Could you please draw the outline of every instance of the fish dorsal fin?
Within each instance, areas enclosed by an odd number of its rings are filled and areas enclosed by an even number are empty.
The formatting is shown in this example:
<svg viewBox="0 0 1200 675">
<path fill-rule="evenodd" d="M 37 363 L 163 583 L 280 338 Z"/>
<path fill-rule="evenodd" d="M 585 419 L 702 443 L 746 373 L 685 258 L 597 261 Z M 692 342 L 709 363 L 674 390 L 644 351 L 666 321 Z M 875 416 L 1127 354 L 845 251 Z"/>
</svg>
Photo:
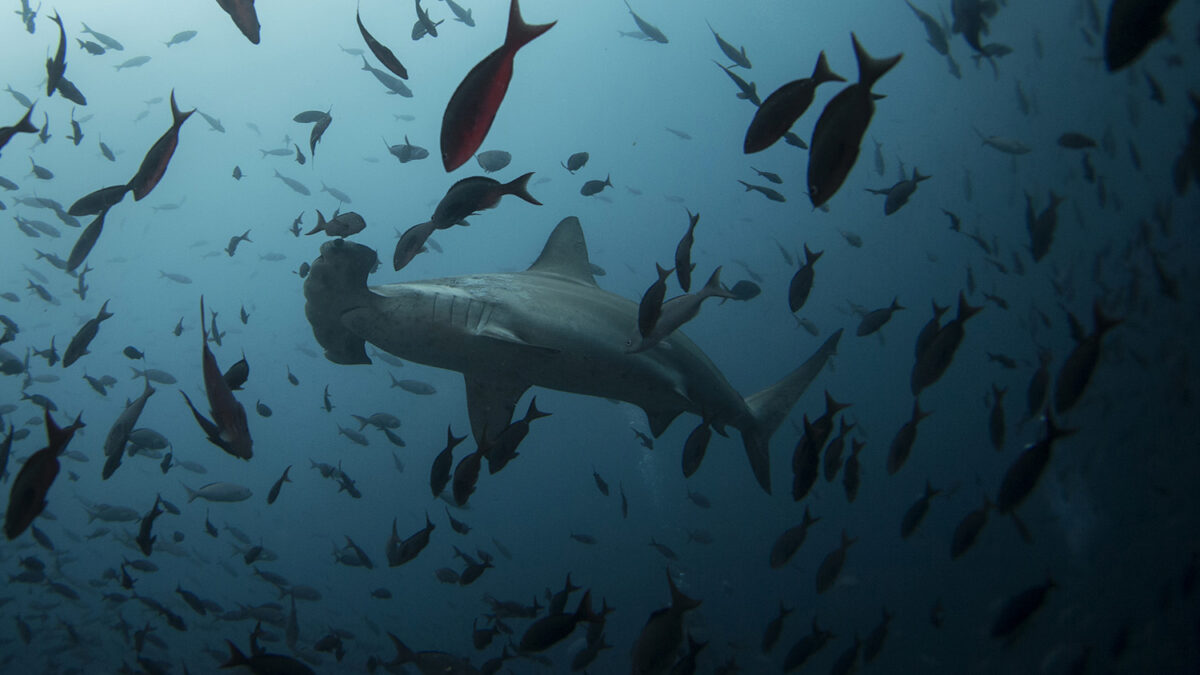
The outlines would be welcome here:
<svg viewBox="0 0 1200 675">
<path fill-rule="evenodd" d="M 527 272 L 552 275 L 595 286 L 596 283 L 592 274 L 586 243 L 578 217 L 570 216 L 562 220 L 551 233 L 541 253 L 535 262 L 528 268 Z"/>
</svg>

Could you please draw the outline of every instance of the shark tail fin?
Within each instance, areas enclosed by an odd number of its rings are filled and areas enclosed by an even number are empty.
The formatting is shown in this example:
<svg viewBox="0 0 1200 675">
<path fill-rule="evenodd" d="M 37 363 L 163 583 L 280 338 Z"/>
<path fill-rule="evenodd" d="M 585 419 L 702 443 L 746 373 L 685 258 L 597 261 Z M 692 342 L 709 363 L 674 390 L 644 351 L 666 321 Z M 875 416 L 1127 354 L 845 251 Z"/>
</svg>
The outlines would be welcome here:
<svg viewBox="0 0 1200 675">
<path fill-rule="evenodd" d="M 839 329 L 822 344 L 813 355 L 797 368 L 772 385 L 746 398 L 746 402 L 753 419 L 752 423 L 740 429 L 748 458 L 756 479 L 766 492 L 770 493 L 770 474 L 769 441 L 789 412 L 832 355 L 836 354 L 837 344 L 843 332 Z"/>
<path fill-rule="evenodd" d="M 374 296 L 366 287 L 367 276 L 377 259 L 376 253 L 368 247 L 337 239 L 322 245 L 320 256 L 313 262 L 304 285 L 305 312 L 317 340 L 325 350 L 326 359 L 339 364 L 370 364 L 372 360 L 366 355 L 364 339 L 350 331 L 343 322 L 343 315 L 352 310 L 368 305 Z"/>
</svg>

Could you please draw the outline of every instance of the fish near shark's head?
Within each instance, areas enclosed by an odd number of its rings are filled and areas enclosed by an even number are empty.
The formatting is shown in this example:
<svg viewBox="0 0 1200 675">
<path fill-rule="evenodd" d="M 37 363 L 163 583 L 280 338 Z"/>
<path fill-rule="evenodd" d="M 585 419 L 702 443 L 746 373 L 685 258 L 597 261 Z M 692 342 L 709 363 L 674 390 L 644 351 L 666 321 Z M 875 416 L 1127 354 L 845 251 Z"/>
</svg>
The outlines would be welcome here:
<svg viewBox="0 0 1200 675">
<path fill-rule="evenodd" d="M 377 254 L 372 248 L 337 238 L 322 245 L 321 254 L 313 263 L 304 284 L 305 312 L 317 340 L 325 350 L 325 357 L 337 364 L 371 364 L 365 352 L 364 339 L 347 328 L 342 318 L 346 313 L 369 305 L 373 297 L 366 284 L 368 274 L 378 262 Z"/>
</svg>

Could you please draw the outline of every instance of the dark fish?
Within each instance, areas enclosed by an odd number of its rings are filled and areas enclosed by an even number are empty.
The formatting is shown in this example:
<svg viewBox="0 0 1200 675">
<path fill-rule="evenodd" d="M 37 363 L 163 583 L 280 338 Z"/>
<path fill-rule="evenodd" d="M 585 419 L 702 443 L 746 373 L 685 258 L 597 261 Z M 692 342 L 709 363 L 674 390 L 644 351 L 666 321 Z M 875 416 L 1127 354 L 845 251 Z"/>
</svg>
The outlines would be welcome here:
<svg viewBox="0 0 1200 675">
<path fill-rule="evenodd" d="M 931 412 L 922 411 L 919 407 L 919 401 L 915 399 L 911 418 L 903 424 L 894 437 L 889 448 L 889 453 L 887 459 L 887 469 L 888 475 L 894 475 L 908 459 L 916 439 L 917 427 L 920 421 L 932 414 Z"/>
<path fill-rule="evenodd" d="M 135 540 L 143 554 L 147 556 L 151 555 L 153 545 L 157 538 L 151 534 L 154 521 L 165 511 L 159 508 L 160 503 L 160 499 L 156 498 L 151 510 L 147 512 L 140 522 L 138 535 L 136 536 Z"/>
<path fill-rule="evenodd" d="M 556 22 L 537 25 L 526 24 L 521 17 L 517 0 L 511 0 L 508 26 L 504 44 L 474 66 L 458 86 L 446 106 L 441 127 L 441 150 L 444 168 L 447 172 L 452 171 L 467 161 L 481 145 L 489 130 L 507 90 L 512 74 L 514 57 L 519 49 L 554 26 Z"/>
<path fill-rule="evenodd" d="M 453 517 L 450 513 L 447 507 L 446 512 L 447 517 L 452 529 L 459 534 L 465 535 L 470 532 L 471 528 L 468 524 Z"/>
<path fill-rule="evenodd" d="M 475 489 L 479 475 L 482 461 L 488 450 L 487 446 L 482 446 L 460 460 L 454 470 L 451 482 L 452 494 L 455 503 L 459 506 L 464 506 Z"/>
<path fill-rule="evenodd" d="M 834 637 L 833 633 L 819 628 L 816 617 L 814 617 L 810 634 L 805 636 L 795 643 L 784 658 L 783 667 L 783 672 L 791 672 L 800 668 L 814 655 L 818 652 Z"/>
<path fill-rule="evenodd" d="M 925 347 L 917 356 L 910 378 L 910 388 L 915 395 L 938 380 L 949 366 L 965 334 L 965 322 L 984 308 L 980 306 L 973 307 L 967 304 L 964 295 L 959 292 L 957 316 L 935 332 Z"/>
<path fill-rule="evenodd" d="M 1048 578 L 1045 583 L 1031 587 L 1009 598 L 1004 604 L 992 625 L 991 632 L 992 637 L 1001 638 L 1010 636 L 1014 633 L 1039 610 L 1044 603 L 1048 591 L 1056 587 L 1054 580 Z"/>
<path fill-rule="evenodd" d="M 277 498 L 284 482 L 291 482 L 288 473 L 290 471 L 291 465 L 289 465 L 278 480 L 273 485 L 268 493 L 267 502 L 269 504 L 273 504 Z"/>
<path fill-rule="evenodd" d="M 504 184 L 493 179 L 479 176 L 462 179 L 453 185 L 436 207 L 431 219 L 438 229 L 445 229 L 462 222 L 470 215 L 482 210 L 494 208 L 504 195 L 512 195 L 535 205 L 542 205 L 528 191 L 527 187 L 532 171 Z"/>
<path fill-rule="evenodd" d="M 605 187 L 612 187 L 611 178 L 609 174 L 604 181 L 594 179 L 586 181 L 580 189 L 580 194 L 584 196 L 593 196 L 603 191 Z"/>
<path fill-rule="evenodd" d="M 476 159 L 479 165 L 488 173 L 498 171 L 508 166 L 512 158 L 511 154 L 502 150 L 490 150 L 476 154 Z"/>
<path fill-rule="evenodd" d="M 531 399 L 526 413 L 523 418 L 509 424 L 492 442 L 492 447 L 487 457 L 489 470 L 489 474 L 494 474 L 499 471 L 518 455 L 517 449 L 528 433 L 531 421 L 552 415 L 536 408 L 536 396 Z"/>
<path fill-rule="evenodd" d="M 112 317 L 112 313 L 107 312 L 107 299 L 103 304 L 96 317 L 88 320 L 72 338 L 62 357 L 63 368 L 69 367 L 81 357 L 89 352 L 87 348 L 98 332 L 101 323 Z"/>
<path fill-rule="evenodd" d="M 856 332 L 857 336 L 865 336 L 876 332 L 882 328 L 890 319 L 894 312 L 906 308 L 898 304 L 898 298 L 895 298 L 889 307 L 877 309 L 867 313 L 861 320 Z"/>
<path fill-rule="evenodd" d="M 738 66 L 749 69 L 753 66 L 747 57 L 744 45 L 739 49 L 732 47 L 734 46 L 723 39 L 709 23 L 708 26 L 723 53 Z"/>
<path fill-rule="evenodd" d="M 147 63 L 151 60 L 151 57 L 143 55 L 129 59 L 113 67 L 118 71 L 127 68 L 134 68 L 139 67 Z"/>
<path fill-rule="evenodd" d="M 1006 388 L 1001 388 L 994 384 L 992 386 L 992 398 L 993 396 L 992 408 L 989 417 L 989 436 L 993 446 L 997 452 L 1002 451 L 1005 443 L 1005 422 L 1003 402 L 1003 398 L 1007 390 Z"/>
<path fill-rule="evenodd" d="M 332 220 L 326 221 L 321 211 L 318 209 L 318 221 L 315 227 L 305 235 L 311 235 L 321 231 L 330 236 L 343 238 L 362 231 L 367 226 L 364 220 L 358 213 L 352 212 L 335 215 Z"/>
<path fill-rule="evenodd" d="M 807 181 L 810 200 L 815 208 L 827 202 L 842 185 L 857 159 L 862 139 L 874 113 L 875 107 L 871 87 L 901 60 L 902 54 L 884 59 L 874 59 L 861 46 L 852 32 L 852 40 L 859 69 L 859 80 L 841 91 L 826 105 L 814 128 L 808 162 Z"/>
<path fill-rule="evenodd" d="M 768 623 L 764 631 L 761 646 L 762 652 L 765 654 L 770 652 L 780 637 L 784 619 L 796 609 L 787 609 L 781 600 L 779 610 L 779 614 Z"/>
<path fill-rule="evenodd" d="M 1045 406 L 1049 390 L 1050 376 L 1048 367 L 1052 357 L 1050 350 L 1039 350 L 1039 365 L 1030 380 L 1027 390 L 1027 418 L 1031 419 L 1037 416 Z"/>
<path fill-rule="evenodd" d="M 675 272 L 681 289 L 686 293 L 690 291 L 691 274 L 693 266 L 691 262 L 691 251 L 694 241 L 694 231 L 700 217 L 700 213 L 694 214 L 689 213 L 689 228 L 677 245 L 675 253 Z M 639 307 L 639 330 L 641 327 L 641 311 Z M 659 297 L 659 305 L 663 298 Z M 646 335 L 646 330 L 641 334 Z"/>
<path fill-rule="evenodd" d="M 758 296 L 761 292 L 761 288 L 753 282 L 746 280 L 739 280 L 730 289 L 730 293 L 735 297 L 729 298 L 732 299 L 745 301 Z"/>
<path fill-rule="evenodd" d="M 775 184 L 782 184 L 783 180 L 778 174 L 771 172 L 763 171 L 759 170 L 754 167 L 749 167 L 762 177 Z M 788 264 L 793 264 L 789 259 Z"/>
<path fill-rule="evenodd" d="M 413 93 L 409 87 L 402 81 L 385 72 L 372 67 L 366 60 L 364 55 L 362 70 L 369 72 L 384 86 L 392 93 L 408 98 L 412 97 Z"/>
<path fill-rule="evenodd" d="M 540 618 L 531 624 L 523 635 L 518 646 L 519 651 L 523 653 L 534 653 L 544 651 L 568 637 L 574 630 L 578 623 L 582 621 L 593 622 L 598 620 L 597 616 L 592 612 L 590 590 L 583 596 L 574 614 L 556 613 L 551 613 Z"/>
<path fill-rule="evenodd" d="M 76 431 L 84 426 L 79 417 L 65 429 L 60 429 L 47 410 L 43 414 L 48 441 L 47 446 L 35 452 L 27 459 L 12 482 L 5 518 L 5 535 L 10 540 L 14 539 L 30 526 L 35 518 L 42 513 L 47 504 L 46 497 L 59 471 L 58 457 L 63 453 Z M 10 437 L 6 444 L 11 443 L 12 431 L 10 427 Z"/>
<path fill-rule="evenodd" d="M 745 181 L 737 180 L 745 187 L 745 191 L 755 191 L 762 194 L 771 201 L 780 202 L 786 202 L 786 198 L 776 190 L 764 186 L 760 186 L 747 183 Z"/>
<path fill-rule="evenodd" d="M 702 601 L 691 599 L 678 590 L 668 568 L 667 575 L 671 596 L 671 603 L 668 607 L 652 612 L 641 630 L 632 650 L 632 672 L 636 675 L 667 672 L 674 660 L 683 640 L 683 619 L 685 613 L 698 607 Z"/>
<path fill-rule="evenodd" d="M 331 124 L 332 118 L 330 114 L 326 113 L 319 119 L 315 123 L 310 133 L 310 155 L 315 160 L 315 146 L 321 139 Z"/>
<path fill-rule="evenodd" d="M 248 230 L 241 235 L 236 235 L 230 238 L 229 242 L 224 250 L 231 257 L 235 254 L 239 244 L 242 242 L 254 243 L 248 237 L 250 230 Z M 221 334 L 213 328 L 214 342 L 220 345 Z"/>
<path fill-rule="evenodd" d="M 129 181 L 128 186 L 134 195 L 135 201 L 139 201 L 149 194 L 162 178 L 178 143 L 179 129 L 195 110 L 184 113 L 180 112 L 175 102 L 173 89 L 170 98 L 173 121 L 171 128 L 158 139 L 147 153 L 134 177 Z"/>
<path fill-rule="evenodd" d="M 906 511 L 901 520 L 900 531 L 901 537 L 906 539 L 918 528 L 928 512 L 931 499 L 943 491 L 933 488 L 927 479 L 924 494 L 913 503 Z"/>
<path fill-rule="evenodd" d="M 130 189 L 129 185 L 116 185 L 99 189 L 77 200 L 67 211 L 69 215 L 76 216 L 95 215 L 107 210 L 121 201 Z"/>
<path fill-rule="evenodd" d="M 862 655 L 864 663 L 869 663 L 875 659 L 879 654 L 887 637 L 889 626 L 893 616 L 885 607 L 882 610 L 882 616 L 880 622 L 876 625 L 863 643 L 863 650 Z"/>
<path fill-rule="evenodd" d="M 80 237 L 72 248 L 66 264 L 67 271 L 72 271 L 82 264 L 96 243 L 102 231 L 107 209 L 105 207 L 99 214 L 81 233 Z"/>
<path fill-rule="evenodd" d="M 739 93 L 735 97 L 751 102 L 756 106 L 761 106 L 762 102 L 757 93 L 756 84 L 752 82 L 748 82 L 735 73 L 729 68 L 715 61 L 714 61 L 736 85 L 739 89 Z"/>
<path fill-rule="evenodd" d="M 838 435 L 826 446 L 823 463 L 824 475 L 827 482 L 832 482 L 843 465 L 842 455 L 846 436 L 858 423 L 847 424 L 845 416 L 840 419 L 840 430 Z"/>
<path fill-rule="evenodd" d="M 1109 72 L 1115 72 L 1136 61 L 1148 47 L 1167 32 L 1166 14 L 1175 3 L 1175 0 L 1114 0 L 1109 9 L 1105 31 L 1104 48 L 1105 65 Z"/>
<path fill-rule="evenodd" d="M 298 193 L 307 196 L 311 195 L 310 190 L 300 182 L 280 174 L 276 169 L 275 176 L 285 183 L 289 188 Z"/>
<path fill-rule="evenodd" d="M 1045 420 L 1045 433 L 1039 440 L 1027 446 L 1006 471 L 997 494 L 995 505 L 1000 514 L 1015 515 L 1015 511 L 1033 491 L 1049 463 L 1051 457 L 1054 441 L 1073 434 L 1077 430 L 1071 429 L 1061 429 L 1056 426 L 1051 416 L 1047 414 Z M 1018 527 L 1023 528 L 1018 520 Z"/>
<path fill-rule="evenodd" d="M 743 153 L 750 154 L 764 150 L 782 138 L 812 103 L 817 86 L 825 82 L 842 82 L 846 80 L 829 69 L 824 52 L 820 52 L 812 77 L 791 82 L 782 86 L 766 98 L 759 107 L 754 116 L 746 133 L 743 145 Z"/>
<path fill-rule="evenodd" d="M 951 542 L 950 553 L 952 559 L 957 559 L 969 550 L 988 521 L 988 516 L 993 504 L 985 495 L 983 506 L 970 512 L 959 522 L 954 531 Z"/>
<path fill-rule="evenodd" d="M 644 339 L 652 333 L 660 315 L 666 291 L 666 281 L 670 276 L 673 270 L 665 270 L 656 263 L 657 279 L 645 292 L 639 304 L 638 315 L 638 326 L 639 332 Z"/>
<path fill-rule="evenodd" d="M 840 546 L 826 555 L 819 567 L 816 577 L 816 587 L 817 593 L 822 593 L 832 588 L 838 577 L 844 564 L 848 548 L 857 540 L 852 538 L 843 530 Z"/>
<path fill-rule="evenodd" d="M 1084 149 L 1096 147 L 1096 141 L 1090 137 L 1084 134 L 1076 132 L 1065 132 L 1058 138 L 1057 143 L 1062 147 L 1070 149 Z"/>
<path fill-rule="evenodd" d="M 248 39 L 253 44 L 260 44 L 260 26 L 254 6 L 255 0 L 217 0 L 217 4 L 229 15 L 237 27 Z M 231 657 L 231 661 L 235 660 Z"/>
<path fill-rule="evenodd" d="M 668 39 L 662 31 L 653 25 L 647 22 L 634 12 L 626 0 L 626 4 L 629 11 L 638 27 L 645 36 L 649 40 L 665 44 L 669 42 Z"/>
<path fill-rule="evenodd" d="M 908 200 L 916 190 L 919 182 L 926 180 L 932 176 L 920 175 L 918 169 L 914 167 L 911 177 L 904 177 L 890 188 L 884 189 L 875 189 L 867 188 L 868 192 L 885 196 L 884 213 L 889 216 L 906 204 Z"/>
<path fill-rule="evenodd" d="M 1101 342 L 1105 333 L 1120 324 L 1123 320 L 1110 318 L 1104 315 L 1098 301 L 1093 305 L 1094 329 L 1092 333 L 1080 339 L 1061 367 L 1056 382 L 1054 396 L 1055 411 L 1061 414 L 1072 408 L 1082 396 L 1092 376 L 1101 354 Z"/>
<path fill-rule="evenodd" d="M 797 271 L 790 281 L 788 291 L 788 299 L 789 307 L 793 313 L 797 312 L 805 303 L 811 291 L 814 279 L 814 273 L 813 264 L 823 255 L 823 251 L 813 253 L 804 243 L 804 249 L 806 261 Z"/>
<path fill-rule="evenodd" d="M 451 479 L 452 450 L 468 436 L 456 437 L 452 434 L 452 429 L 448 426 L 447 433 L 447 440 L 445 448 L 437 455 L 431 467 L 430 480 L 431 491 L 434 497 L 439 496 Z"/>
<path fill-rule="evenodd" d="M 362 36 L 368 47 L 378 60 L 391 72 L 402 79 L 408 79 L 408 72 L 395 56 L 391 50 L 372 36 L 361 21 L 360 13 L 356 11 L 356 20 Z"/>
<path fill-rule="evenodd" d="M 171 46 L 189 41 L 199 33 L 194 30 L 186 30 L 177 33 L 172 36 L 169 41 L 164 43 L 168 48 Z"/>
<path fill-rule="evenodd" d="M 598 490 L 605 496 L 609 496 L 610 490 L 607 483 L 594 468 L 593 471 L 593 477 Z"/>
<path fill-rule="evenodd" d="M 797 525 L 786 530 L 777 538 L 770 551 L 769 564 L 772 569 L 778 569 L 787 564 L 806 539 L 808 528 L 820 520 L 820 518 L 812 517 L 808 506 L 806 506 L 802 522 Z"/>
<path fill-rule="evenodd" d="M 249 373 L 249 366 L 244 354 L 243 357 L 228 368 L 223 374 L 223 378 L 231 391 L 240 391 L 248 379 Z"/>
<path fill-rule="evenodd" d="M 218 366 L 215 358 L 208 346 L 208 333 L 203 325 L 204 309 L 202 296 L 201 302 L 202 354 L 202 367 L 204 383 L 212 417 L 211 421 L 200 414 L 185 393 L 181 392 L 197 422 L 205 432 L 209 441 L 235 457 L 248 460 L 252 455 L 252 440 L 249 433 L 246 413 L 241 404 L 235 399 Z"/>
<path fill-rule="evenodd" d="M 31 175 L 33 175 L 39 179 L 44 180 L 49 180 L 54 177 L 54 173 L 50 170 L 35 163 L 32 158 L 30 158 L 31 164 Z"/>
<path fill-rule="evenodd" d="M 47 59 L 46 65 L 47 75 L 47 96 L 52 96 L 65 72 L 66 66 L 65 60 L 67 39 L 61 18 L 57 13 L 51 18 L 58 26 L 60 30 L 59 42 L 54 59 Z"/>
<path fill-rule="evenodd" d="M 585 152 L 577 152 L 572 154 L 562 166 L 572 173 L 585 166 L 589 158 L 589 153 Z"/>
</svg>

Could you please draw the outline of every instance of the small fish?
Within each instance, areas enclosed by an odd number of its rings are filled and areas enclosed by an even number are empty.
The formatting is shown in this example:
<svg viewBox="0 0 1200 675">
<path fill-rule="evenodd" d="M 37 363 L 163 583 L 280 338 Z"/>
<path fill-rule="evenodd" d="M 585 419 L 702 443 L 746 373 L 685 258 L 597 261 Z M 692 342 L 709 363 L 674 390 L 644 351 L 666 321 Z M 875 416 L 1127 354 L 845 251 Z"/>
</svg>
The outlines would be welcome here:
<svg viewBox="0 0 1200 675">
<path fill-rule="evenodd" d="M 580 189 L 580 194 L 584 196 L 593 196 L 603 191 L 605 187 L 612 187 L 611 179 L 611 175 L 607 175 L 605 180 L 593 179 L 585 182 Z"/>
<path fill-rule="evenodd" d="M 756 112 L 747 130 L 743 144 L 743 154 L 752 154 L 766 149 L 784 136 L 812 103 L 816 88 L 821 84 L 827 82 L 842 82 L 846 80 L 829 69 L 824 52 L 820 52 L 817 62 L 811 77 L 793 81 L 780 87 L 765 99 Z M 783 181 L 767 178 L 778 184 Z"/>
<path fill-rule="evenodd" d="M 763 186 L 755 185 L 747 183 L 744 181 L 738 180 L 745 188 L 745 192 L 754 191 L 759 192 L 771 201 L 780 202 L 786 202 L 786 198 L 776 190 Z"/>
<path fill-rule="evenodd" d="M 561 165 L 573 174 L 587 164 L 589 157 L 589 153 L 585 152 L 576 152 L 569 156 L 566 162 Z"/>
</svg>

